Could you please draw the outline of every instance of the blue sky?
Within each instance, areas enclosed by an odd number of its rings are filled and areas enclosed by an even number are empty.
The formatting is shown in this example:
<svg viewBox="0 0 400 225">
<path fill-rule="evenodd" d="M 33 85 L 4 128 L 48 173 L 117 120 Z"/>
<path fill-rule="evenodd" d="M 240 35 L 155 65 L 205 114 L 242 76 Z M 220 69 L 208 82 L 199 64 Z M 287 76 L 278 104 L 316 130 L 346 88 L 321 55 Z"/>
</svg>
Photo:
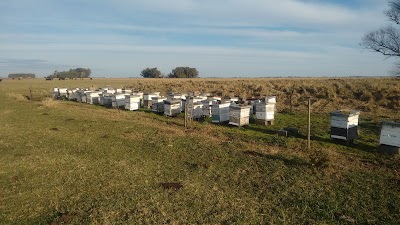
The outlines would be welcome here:
<svg viewBox="0 0 400 225">
<path fill-rule="evenodd" d="M 363 49 L 359 45 L 363 34 L 388 23 L 382 12 L 387 8 L 387 0 L 213 0 L 112 0 L 1 0 L 0 5 L 0 76 L 6 77 L 9 73 L 24 72 L 32 72 L 40 76 L 47 76 L 55 70 L 61 71 L 79 67 L 91 68 L 93 77 L 138 77 L 142 69 L 155 66 L 167 75 L 176 66 L 188 66 L 198 68 L 201 77 L 253 77 L 276 76 L 386 76 L 393 67 L 394 61 Z"/>
</svg>

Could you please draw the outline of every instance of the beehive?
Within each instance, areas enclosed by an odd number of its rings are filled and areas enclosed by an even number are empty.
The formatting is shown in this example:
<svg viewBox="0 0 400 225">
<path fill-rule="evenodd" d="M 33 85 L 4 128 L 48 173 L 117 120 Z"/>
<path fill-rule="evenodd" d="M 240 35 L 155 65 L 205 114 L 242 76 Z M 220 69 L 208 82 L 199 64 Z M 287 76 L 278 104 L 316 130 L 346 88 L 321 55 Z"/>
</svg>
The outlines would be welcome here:
<svg viewBox="0 0 400 225">
<path fill-rule="evenodd" d="M 211 117 L 212 115 L 212 105 L 213 101 L 211 100 L 204 100 L 201 102 L 203 106 L 202 107 L 203 112 L 202 115 L 206 117 Z"/>
<path fill-rule="evenodd" d="M 126 110 L 134 111 L 135 110 L 139 110 L 140 106 L 140 96 L 138 95 L 125 95 L 125 106 L 124 106 Z"/>
<path fill-rule="evenodd" d="M 114 96 L 114 94 L 103 94 L 104 102 L 104 106 L 110 108 L 111 108 L 113 104 L 112 104 Z"/>
<path fill-rule="evenodd" d="M 249 124 L 250 114 L 250 110 L 251 106 L 245 105 L 240 105 L 232 104 L 229 108 L 229 116 L 230 114 L 229 120 L 229 124 L 232 125 L 237 126 L 241 126 L 248 125 Z"/>
<path fill-rule="evenodd" d="M 152 111 L 158 113 L 164 113 L 164 103 L 163 101 L 167 99 L 163 97 L 152 97 L 152 101 L 151 99 L 152 105 Z"/>
<path fill-rule="evenodd" d="M 99 92 L 87 92 L 86 95 L 86 102 L 89 104 L 99 104 Z"/>
<path fill-rule="evenodd" d="M 230 118 L 229 112 L 229 108 L 231 104 L 230 102 L 226 103 L 222 103 L 218 101 L 214 102 L 213 103 L 211 112 L 212 114 L 212 122 L 215 123 L 220 123 L 224 122 L 229 121 L 229 116 Z"/>
<path fill-rule="evenodd" d="M 159 92 L 154 92 L 152 93 L 147 93 L 143 95 L 143 106 L 146 108 L 151 108 L 152 106 L 152 98 L 155 97 L 159 97 Z"/>
<path fill-rule="evenodd" d="M 194 104 L 193 102 L 192 118 L 194 119 L 198 119 L 202 118 L 203 114 L 203 104 L 200 102 L 195 102 Z"/>
<path fill-rule="evenodd" d="M 256 122 L 257 124 L 266 125 L 273 125 L 274 120 L 275 108 L 275 103 L 272 103 L 260 102 L 255 105 Z"/>
<path fill-rule="evenodd" d="M 399 154 L 400 152 L 400 123 L 392 122 L 383 122 L 380 137 L 380 145 L 379 150 L 382 152 L 392 154 Z"/>
<path fill-rule="evenodd" d="M 360 112 L 361 111 L 353 110 L 338 110 L 331 113 L 331 138 L 341 140 L 348 141 L 352 141 L 356 138 L 358 137 L 358 123 Z"/>
<path fill-rule="evenodd" d="M 181 101 L 178 99 L 171 98 L 174 100 L 168 100 L 168 99 L 163 101 L 164 105 L 164 115 L 169 116 L 176 116 L 180 114 L 181 110 Z"/>
<path fill-rule="evenodd" d="M 112 106 L 113 108 L 117 108 L 118 106 L 118 108 L 126 106 L 125 105 L 125 94 L 113 94 L 112 97 Z"/>
</svg>

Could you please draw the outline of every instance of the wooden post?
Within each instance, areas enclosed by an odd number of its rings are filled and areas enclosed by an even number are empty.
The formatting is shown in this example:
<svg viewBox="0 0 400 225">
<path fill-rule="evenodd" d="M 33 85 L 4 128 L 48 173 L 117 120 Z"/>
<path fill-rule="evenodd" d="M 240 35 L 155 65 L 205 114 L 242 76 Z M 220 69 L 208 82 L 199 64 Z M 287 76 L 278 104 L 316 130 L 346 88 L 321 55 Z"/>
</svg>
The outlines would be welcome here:
<svg viewBox="0 0 400 225">
<path fill-rule="evenodd" d="M 310 139 L 311 133 L 311 98 L 309 98 L 308 101 L 308 137 L 307 144 L 309 150 L 311 147 L 311 137 Z"/>
<path fill-rule="evenodd" d="M 30 84 L 29 88 L 30 94 L 30 99 L 32 102 L 33 98 L 32 91 L 32 87 Z"/>
</svg>

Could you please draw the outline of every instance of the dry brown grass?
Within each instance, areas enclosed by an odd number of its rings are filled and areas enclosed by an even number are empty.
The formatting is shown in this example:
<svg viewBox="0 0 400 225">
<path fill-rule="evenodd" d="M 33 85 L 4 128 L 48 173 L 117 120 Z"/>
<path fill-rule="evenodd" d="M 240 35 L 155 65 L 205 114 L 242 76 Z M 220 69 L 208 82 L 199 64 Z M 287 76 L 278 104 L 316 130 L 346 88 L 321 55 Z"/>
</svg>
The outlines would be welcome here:
<svg viewBox="0 0 400 225">
<path fill-rule="evenodd" d="M 56 106 L 60 103 L 52 98 L 47 97 L 46 99 L 45 97 L 45 99 L 41 101 L 41 105 L 45 107 L 52 108 L 56 107 Z"/>
<path fill-rule="evenodd" d="M 22 95 L 22 94 L 11 92 L 12 93 L 7 93 L 6 96 L 11 99 L 17 101 L 28 101 L 28 98 Z"/>
</svg>

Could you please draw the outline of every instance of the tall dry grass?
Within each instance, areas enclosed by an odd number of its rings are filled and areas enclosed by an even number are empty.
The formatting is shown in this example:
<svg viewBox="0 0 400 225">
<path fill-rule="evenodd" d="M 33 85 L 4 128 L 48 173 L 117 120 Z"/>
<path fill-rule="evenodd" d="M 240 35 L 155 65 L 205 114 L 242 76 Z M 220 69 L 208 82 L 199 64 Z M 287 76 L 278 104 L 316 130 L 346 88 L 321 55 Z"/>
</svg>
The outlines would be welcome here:
<svg viewBox="0 0 400 225">
<path fill-rule="evenodd" d="M 45 107 L 51 108 L 55 107 L 60 103 L 52 98 L 46 97 L 48 98 L 46 98 L 41 101 L 41 105 Z"/>
<path fill-rule="evenodd" d="M 17 101 L 28 101 L 28 98 L 27 97 L 23 95 L 18 93 L 10 92 L 11 93 L 7 93 L 6 96 L 11 99 Z"/>
</svg>

